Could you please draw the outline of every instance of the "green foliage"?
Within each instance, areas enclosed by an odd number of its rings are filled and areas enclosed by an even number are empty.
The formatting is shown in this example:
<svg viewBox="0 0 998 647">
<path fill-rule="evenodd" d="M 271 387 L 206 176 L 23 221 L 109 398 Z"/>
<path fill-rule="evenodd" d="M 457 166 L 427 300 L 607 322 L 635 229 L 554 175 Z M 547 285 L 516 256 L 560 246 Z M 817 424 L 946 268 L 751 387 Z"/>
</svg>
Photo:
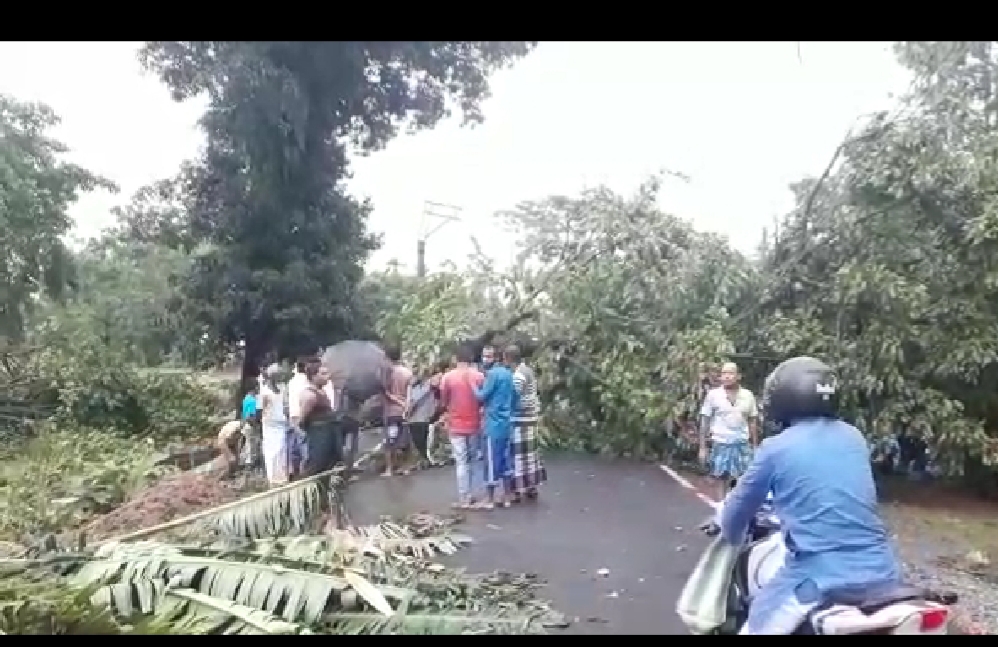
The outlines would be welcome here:
<svg viewBox="0 0 998 647">
<path fill-rule="evenodd" d="M 0 242 L 6 255 L 0 276 L 3 330 L 0 419 L 17 418 L 21 401 L 57 410 L 59 420 L 135 433 L 174 434 L 201 426 L 213 406 L 205 390 L 191 381 L 134 366 L 217 362 L 242 342 L 250 369 L 270 351 L 291 356 L 346 337 L 374 335 L 400 342 L 409 360 L 424 367 L 447 355 L 454 343 L 518 321 L 510 339 L 529 339 L 545 405 L 544 433 L 556 445 L 603 452 L 658 456 L 678 450 L 681 425 L 693 418 L 698 382 L 707 366 L 734 357 L 753 389 L 780 358 L 812 353 L 836 365 L 842 378 L 845 413 L 872 439 L 900 433 L 926 441 L 941 467 L 993 487 L 998 463 L 998 200 L 998 58 L 994 42 L 907 42 L 896 45 L 898 60 L 912 73 L 913 83 L 895 112 L 875 115 L 847 137 L 822 176 L 795 183 L 796 206 L 768 232 L 753 259 L 658 208 L 659 180 L 652 179 L 628 199 L 603 188 L 521 204 L 501 217 L 521 235 L 517 264 L 502 270 L 479 254 L 470 272 L 447 271 L 421 280 L 391 272 L 362 277 L 362 264 L 377 242 L 365 229 L 369 205 L 346 196 L 347 155 L 380 149 L 402 129 L 430 128 L 455 107 L 477 122 L 489 75 L 528 53 L 531 43 L 394 42 L 390 43 L 207 42 L 149 42 L 141 56 L 180 99 L 204 93 L 208 99 L 205 153 L 172 179 L 147 187 L 119 212 L 119 227 L 72 258 L 62 246 L 66 204 L 101 180 L 56 158 L 62 147 L 44 135 L 56 120 L 47 109 L 0 101 Z M 77 290 L 62 291 L 76 273 Z"/>
<path fill-rule="evenodd" d="M 191 265 L 190 256 L 183 251 L 158 244 L 135 242 L 110 236 L 106 236 L 77 253 L 74 258 L 78 279 L 75 289 L 69 290 L 63 303 L 46 302 L 38 315 L 44 319 L 54 319 L 62 329 L 75 329 L 98 338 L 104 346 L 118 350 L 122 360 L 141 366 L 157 366 L 167 363 L 199 364 L 204 358 L 198 356 L 194 334 L 186 326 L 179 313 L 180 290 L 178 284 Z"/>
<path fill-rule="evenodd" d="M 831 359 L 842 373 L 848 415 L 873 437 L 902 432 L 927 441 L 944 467 L 959 474 L 968 464 L 994 464 L 998 458 L 992 438 L 997 420 L 998 301 L 994 298 L 996 240 L 993 230 L 996 180 L 993 85 L 998 76 L 993 43 L 911 43 L 898 44 L 898 58 L 916 74 L 913 88 L 896 115 L 880 114 L 841 147 L 842 162 L 820 185 L 809 183 L 798 186 L 798 209 L 783 220 L 778 237 L 764 250 L 762 306 L 745 318 L 757 343 L 781 355 L 812 353 Z"/>
<path fill-rule="evenodd" d="M 877 114 L 845 140 L 823 176 L 794 185 L 798 205 L 766 235 L 756 260 L 744 258 L 719 237 L 698 233 L 687 223 L 660 212 L 656 205 L 657 181 L 650 182 L 628 201 L 603 189 L 521 205 L 503 217 L 522 237 L 517 266 L 501 272 L 483 260 L 464 282 L 472 294 L 433 302 L 434 283 L 421 286 L 380 322 L 398 335 L 437 343 L 444 331 L 418 331 L 419 311 L 447 322 L 448 330 L 480 332 L 484 329 L 476 306 L 486 301 L 499 318 L 534 308 L 540 313 L 520 331 L 541 341 L 534 363 L 540 369 L 546 439 L 555 445 L 615 453 L 661 455 L 682 446 L 679 425 L 692 417 L 699 379 L 707 365 L 732 358 L 740 364 L 749 387 L 759 389 L 764 376 L 781 358 L 810 353 L 834 364 L 840 372 L 845 415 L 872 439 L 899 433 L 926 441 L 938 465 L 953 474 L 965 473 L 980 488 L 994 488 L 998 456 L 998 301 L 994 289 L 998 284 L 998 130 L 998 48 L 992 42 L 910 42 L 897 45 L 898 59 L 914 73 L 913 87 L 894 114 Z"/>
<path fill-rule="evenodd" d="M 153 479 L 163 474 L 163 469 L 155 466 L 156 456 L 154 444 L 145 440 L 125 440 L 97 430 L 76 426 L 57 426 L 50 424 L 43 426 L 37 436 L 14 446 L 6 446 L 0 456 L 0 540 L 14 541 L 75 527 L 93 515 L 107 511 L 124 500 L 128 494 L 146 485 Z"/>
<path fill-rule="evenodd" d="M 93 592 L 86 589 L 67 590 L 55 575 L 32 573 L 27 577 L 14 577 L 7 575 L 0 576 L 0 635 L 116 635 L 129 632 L 128 628 L 119 623 L 108 609 L 95 608 L 90 599 Z"/>
<path fill-rule="evenodd" d="M 0 94 L 0 255 L 0 336 L 18 339 L 23 333 L 36 296 L 44 292 L 56 298 L 73 278 L 70 256 L 62 239 L 72 224 L 65 210 L 81 192 L 100 187 L 114 190 L 114 185 L 80 167 L 60 160 L 59 155 L 67 150 L 64 145 L 48 136 L 46 132 L 59 123 L 58 119 L 48 107 L 38 104 L 25 104 Z"/>
<path fill-rule="evenodd" d="M 673 421 L 690 410 L 702 363 L 719 361 L 735 350 L 728 326 L 729 313 L 745 301 L 756 277 L 750 264 L 715 236 L 697 233 L 688 223 L 661 212 L 656 205 L 660 182 L 653 178 L 629 201 L 605 189 L 590 190 L 576 198 L 557 197 L 522 205 L 502 216 L 522 239 L 516 267 L 500 274 L 487 259 L 480 257 L 473 271 L 460 282 L 446 275 L 432 276 L 424 282 L 398 277 L 395 282 L 409 281 L 408 296 L 395 310 L 384 310 L 378 328 L 401 339 L 414 356 L 432 356 L 462 337 L 474 336 L 526 312 L 540 312 L 507 337 L 538 340 L 531 361 L 539 373 L 547 442 L 563 447 L 620 454 L 661 455 L 675 450 Z"/>
<path fill-rule="evenodd" d="M 202 544 L 177 545 L 149 542 L 105 545 L 96 550 L 82 549 L 0 560 L 0 572 L 22 587 L 0 590 L 0 632 L 35 633 L 44 625 L 36 610 L 49 608 L 64 633 L 85 632 L 86 628 L 105 625 L 105 633 L 254 634 L 517 634 L 544 633 L 545 625 L 563 624 L 563 619 L 535 597 L 536 584 L 525 578 L 464 576 L 432 561 L 436 557 L 453 553 L 470 541 L 424 519 L 418 525 L 389 523 L 331 532 L 323 536 L 303 536 L 254 542 L 225 540 Z M 60 573 L 59 582 L 46 572 Z M 20 591 L 37 593 L 30 599 Z"/>
<path fill-rule="evenodd" d="M 465 279 L 454 273 L 436 274 L 424 280 L 389 272 L 368 277 L 363 286 L 365 293 L 371 296 L 373 302 L 367 306 L 380 315 L 375 326 L 378 336 L 400 344 L 408 361 L 419 367 L 429 367 L 442 360 L 449 359 L 445 354 L 452 352 L 456 341 L 469 338 L 476 331 L 475 324 L 484 322 L 473 320 L 476 309 L 474 295 Z"/>
<path fill-rule="evenodd" d="M 35 381 L 34 396 L 37 400 L 53 404 L 57 421 L 112 431 L 127 435 L 145 434 L 163 438 L 199 436 L 207 432 L 213 415 L 219 411 L 219 402 L 210 389 L 189 374 L 140 368 L 132 364 L 126 350 L 107 344 L 92 332 L 63 324 L 54 319 L 39 323 L 30 339 L 36 349 L 26 370 Z"/>
<path fill-rule="evenodd" d="M 363 262 L 379 242 L 365 230 L 370 205 L 347 196 L 341 183 L 348 175 L 347 153 L 350 143 L 363 153 L 384 146 L 402 127 L 429 128 L 447 115 L 454 100 L 469 121 L 481 120 L 480 103 L 488 94 L 488 75 L 529 51 L 529 43 L 457 42 L 149 42 L 140 53 L 145 67 L 158 73 L 178 100 L 206 93 L 211 106 L 201 122 L 208 136 L 204 155 L 181 173 L 183 216 L 178 227 L 157 227 L 178 242 L 200 243 L 183 287 L 185 317 L 222 348 L 245 343 L 246 375 L 272 350 L 284 356 L 313 352 L 317 347 L 365 332 L 356 314 Z"/>
</svg>

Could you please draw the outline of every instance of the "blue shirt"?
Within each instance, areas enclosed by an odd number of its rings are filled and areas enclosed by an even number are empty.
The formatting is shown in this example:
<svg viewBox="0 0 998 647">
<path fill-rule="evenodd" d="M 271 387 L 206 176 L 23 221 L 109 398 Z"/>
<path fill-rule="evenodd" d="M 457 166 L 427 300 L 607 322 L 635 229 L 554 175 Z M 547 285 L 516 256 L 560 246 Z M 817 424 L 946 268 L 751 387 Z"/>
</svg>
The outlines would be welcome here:
<svg viewBox="0 0 998 647">
<path fill-rule="evenodd" d="M 251 393 L 247 393 L 242 402 L 242 408 L 241 417 L 243 420 L 247 420 L 256 414 L 257 410 L 257 399 L 255 395 Z"/>
<path fill-rule="evenodd" d="M 738 545 L 742 543 L 750 521 L 771 490 L 773 510 L 780 519 L 788 554 L 780 580 L 804 602 L 814 601 L 827 592 L 899 582 L 901 577 L 900 565 L 890 544 L 887 528 L 878 513 L 878 502 L 867 443 L 857 428 L 839 420 L 813 419 L 800 422 L 762 442 L 750 467 L 725 500 L 720 516 L 721 533 L 728 542 Z"/>
<path fill-rule="evenodd" d="M 499 438 L 508 437 L 512 430 L 512 413 L 514 409 L 514 401 L 515 393 L 512 372 L 503 364 L 494 364 L 487 372 L 485 381 L 481 388 L 475 390 L 476 399 L 484 405 L 484 425 L 486 435 L 493 438 Z"/>
</svg>

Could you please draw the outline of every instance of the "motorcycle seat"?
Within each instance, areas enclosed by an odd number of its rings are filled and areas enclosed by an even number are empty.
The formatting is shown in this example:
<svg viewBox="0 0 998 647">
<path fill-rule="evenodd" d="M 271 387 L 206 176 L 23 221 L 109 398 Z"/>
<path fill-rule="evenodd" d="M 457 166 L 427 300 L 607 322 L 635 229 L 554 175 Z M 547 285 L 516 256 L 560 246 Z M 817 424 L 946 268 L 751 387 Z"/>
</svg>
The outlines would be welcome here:
<svg viewBox="0 0 998 647">
<path fill-rule="evenodd" d="M 858 593 L 850 591 L 834 592 L 828 596 L 826 602 L 829 606 L 834 605 L 852 606 L 858 609 L 863 613 L 868 615 L 873 614 L 895 603 L 904 602 L 925 598 L 926 592 L 921 588 L 902 584 L 888 590 L 871 593 Z"/>
</svg>

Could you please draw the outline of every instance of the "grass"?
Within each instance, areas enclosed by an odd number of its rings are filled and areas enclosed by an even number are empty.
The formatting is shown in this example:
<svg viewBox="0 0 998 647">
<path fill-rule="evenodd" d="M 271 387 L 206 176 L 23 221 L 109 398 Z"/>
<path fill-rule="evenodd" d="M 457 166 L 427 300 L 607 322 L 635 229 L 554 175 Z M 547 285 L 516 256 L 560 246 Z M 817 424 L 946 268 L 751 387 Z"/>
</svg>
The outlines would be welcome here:
<svg viewBox="0 0 998 647">
<path fill-rule="evenodd" d="M 990 582 L 998 583 L 998 533 L 998 504 L 963 493 L 937 483 L 915 483 L 893 478 L 882 482 L 880 486 L 883 510 L 906 556 L 926 563 L 964 571 Z"/>
<path fill-rule="evenodd" d="M 121 502 L 132 492 L 160 476 L 164 469 L 155 466 L 156 449 L 149 441 L 122 438 L 98 431 L 84 429 L 58 430 L 45 426 L 36 438 L 0 449 L 0 540 L 17 542 L 25 538 L 74 527 L 94 516 L 107 511 Z"/>
<path fill-rule="evenodd" d="M 940 483 L 921 483 L 899 476 L 878 480 L 882 510 L 906 558 L 923 564 L 961 570 L 998 585 L 998 502 L 984 500 Z M 691 471 L 683 472 L 697 489 L 711 496 L 716 495 L 716 486 L 711 479 Z"/>
</svg>

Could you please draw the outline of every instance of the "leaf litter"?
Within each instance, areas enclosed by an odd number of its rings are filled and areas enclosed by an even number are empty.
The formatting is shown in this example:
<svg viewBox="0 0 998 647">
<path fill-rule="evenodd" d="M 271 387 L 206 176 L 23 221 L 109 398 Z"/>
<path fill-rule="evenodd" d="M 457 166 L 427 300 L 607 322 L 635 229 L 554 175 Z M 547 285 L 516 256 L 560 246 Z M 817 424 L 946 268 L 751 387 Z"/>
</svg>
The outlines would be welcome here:
<svg viewBox="0 0 998 647">
<path fill-rule="evenodd" d="M 402 520 L 383 519 L 382 523 L 370 529 L 352 528 L 338 533 L 353 533 L 358 539 L 376 539 L 387 530 L 387 548 L 393 545 L 393 534 L 406 534 L 413 548 L 375 556 L 374 563 L 383 563 L 385 571 L 378 579 L 381 585 L 395 581 L 397 586 L 415 586 L 419 596 L 407 603 L 406 624 L 421 618 L 437 623 L 458 622 L 460 633 L 534 633 L 567 627 L 572 622 L 536 594 L 545 582 L 533 573 L 514 574 L 500 571 L 484 574 L 472 574 L 437 563 L 432 559 L 434 553 L 447 554 L 445 537 L 450 537 L 455 547 L 472 540 L 451 531 L 465 519 L 459 514 L 445 516 L 414 514 Z M 58 542 L 64 546 L 74 544 L 83 545 L 161 524 L 244 498 L 254 490 L 267 488 L 258 475 L 244 473 L 231 480 L 222 480 L 210 474 L 199 474 L 188 471 L 165 476 L 156 484 L 137 492 L 119 507 L 64 536 L 74 541 Z M 412 633 L 410 628 L 374 624 L 362 633 Z M 338 541 L 331 532 L 325 540 L 338 552 L 351 542 Z M 377 567 L 371 572 L 371 560 L 365 556 L 367 578 L 383 570 Z M 346 628 L 330 625 L 325 631 L 354 633 Z M 231 605 L 224 597 L 212 599 L 218 604 Z M 468 626 L 466 619 L 476 619 L 479 627 Z M 67 555 L 53 543 L 50 549 Z M 297 541 L 290 537 L 277 542 Z M 239 543 L 248 540 L 231 538 Z"/>
</svg>

